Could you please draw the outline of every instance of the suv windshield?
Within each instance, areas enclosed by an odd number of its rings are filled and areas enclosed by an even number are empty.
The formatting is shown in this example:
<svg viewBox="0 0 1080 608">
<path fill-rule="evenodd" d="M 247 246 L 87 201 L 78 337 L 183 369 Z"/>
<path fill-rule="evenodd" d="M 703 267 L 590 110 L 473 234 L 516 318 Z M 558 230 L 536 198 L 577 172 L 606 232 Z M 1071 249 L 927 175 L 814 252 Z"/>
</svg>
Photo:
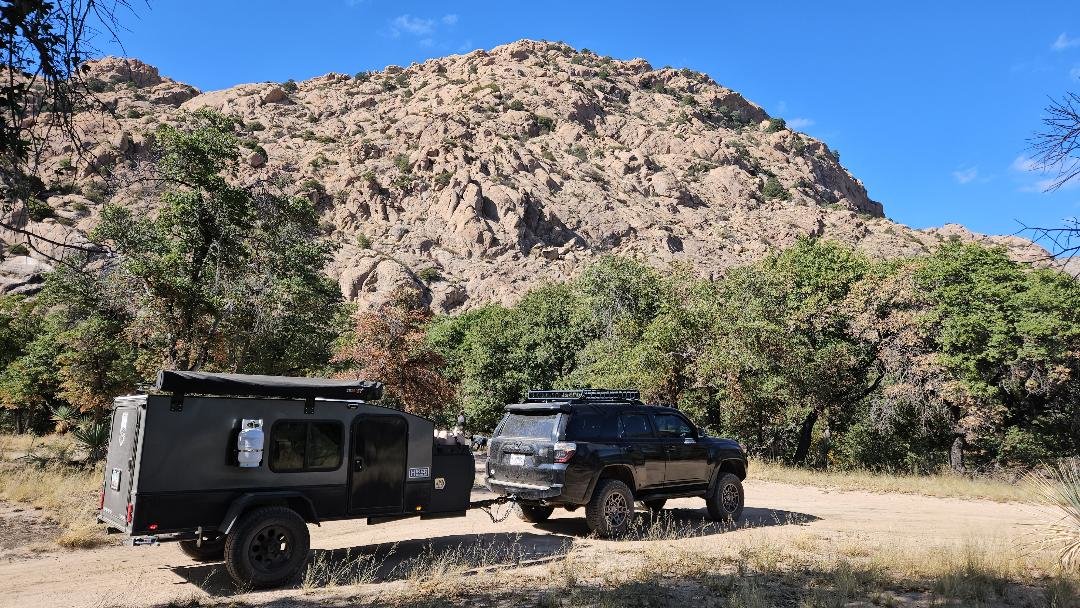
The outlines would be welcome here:
<svg viewBox="0 0 1080 608">
<path fill-rule="evenodd" d="M 497 435 L 501 437 L 514 437 L 544 439 L 553 439 L 555 435 L 556 424 L 558 419 L 557 414 L 535 415 L 509 413 L 500 426 Z"/>
</svg>

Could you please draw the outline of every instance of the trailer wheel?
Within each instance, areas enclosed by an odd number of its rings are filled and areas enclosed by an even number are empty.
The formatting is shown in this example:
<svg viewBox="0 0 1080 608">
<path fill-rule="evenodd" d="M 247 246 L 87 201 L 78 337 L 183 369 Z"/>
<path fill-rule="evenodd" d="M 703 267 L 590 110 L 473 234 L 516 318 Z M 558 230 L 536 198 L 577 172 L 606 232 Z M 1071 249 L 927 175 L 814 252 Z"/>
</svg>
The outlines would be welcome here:
<svg viewBox="0 0 1080 608">
<path fill-rule="evenodd" d="M 628 532 L 633 522 L 634 514 L 634 498 L 628 486 L 620 480 L 608 478 L 600 481 L 592 496 L 591 500 L 586 506 L 586 520 L 591 530 L 602 538 L 609 538 L 621 535 Z"/>
<path fill-rule="evenodd" d="M 744 503 L 744 491 L 740 480 L 736 475 L 729 473 L 720 473 L 720 477 L 716 481 L 712 491 L 705 498 L 707 507 L 710 517 L 714 520 L 729 523 L 736 523 L 741 519 Z"/>
<path fill-rule="evenodd" d="M 181 551 L 192 559 L 199 562 L 213 562 L 223 560 L 225 549 L 225 536 L 220 534 L 215 535 L 204 535 L 202 539 L 201 546 L 195 541 L 179 541 L 178 545 Z"/>
<path fill-rule="evenodd" d="M 225 564 L 230 575 L 237 585 L 259 588 L 279 586 L 296 577 L 307 560 L 310 544 L 310 538 L 306 523 L 294 510 L 280 506 L 264 506 L 246 513 L 238 522 L 235 529 L 225 538 Z"/>
<path fill-rule="evenodd" d="M 529 505 L 519 504 L 516 509 L 518 517 L 525 522 L 533 523 L 537 523 L 545 521 L 550 517 L 554 510 L 554 507 L 548 506 Z"/>
</svg>

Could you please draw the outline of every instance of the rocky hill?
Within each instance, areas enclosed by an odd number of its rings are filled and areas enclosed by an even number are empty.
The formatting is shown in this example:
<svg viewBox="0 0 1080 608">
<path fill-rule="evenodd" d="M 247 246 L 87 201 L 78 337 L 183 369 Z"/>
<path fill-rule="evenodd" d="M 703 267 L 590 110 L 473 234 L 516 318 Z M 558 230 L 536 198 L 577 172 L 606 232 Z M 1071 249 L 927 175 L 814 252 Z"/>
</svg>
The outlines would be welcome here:
<svg viewBox="0 0 1080 608">
<path fill-rule="evenodd" d="M 303 82 L 247 84 L 205 93 L 160 76 L 156 68 L 132 59 L 107 58 L 90 66 L 90 84 L 113 115 L 87 112 L 78 119 L 84 134 L 80 147 L 58 145 L 40 174 L 61 193 L 13 221 L 54 242 L 81 242 L 103 203 L 111 200 L 153 211 L 158 194 L 136 175 L 149 154 L 156 124 L 176 121 L 181 113 L 209 107 L 241 119 L 246 131 L 242 182 L 279 179 L 318 203 L 325 231 L 340 244 L 329 269 L 346 297 L 374 305 L 400 286 L 419 290 L 438 311 L 455 311 L 491 301 L 511 301 L 540 280 L 567 278 L 595 257 L 609 252 L 639 256 L 659 267 L 685 261 L 706 277 L 754 260 L 805 235 L 820 235 L 852 244 L 874 256 L 889 257 L 926 253 L 946 238 L 986 239 L 1008 245 L 1016 258 L 1038 259 L 1047 253 L 1021 238 L 976 236 L 959 226 L 917 231 L 891 221 L 825 143 L 794 131 L 739 94 L 694 71 L 652 67 L 646 60 L 618 61 L 559 43 L 526 41 L 353 76 L 332 73 Z M 0 264 L 0 291 L 32 292 L 47 263 L 23 252 L 24 234 L 0 233 L 6 256 Z M 53 255 L 63 250 L 41 239 L 35 247 Z"/>
</svg>

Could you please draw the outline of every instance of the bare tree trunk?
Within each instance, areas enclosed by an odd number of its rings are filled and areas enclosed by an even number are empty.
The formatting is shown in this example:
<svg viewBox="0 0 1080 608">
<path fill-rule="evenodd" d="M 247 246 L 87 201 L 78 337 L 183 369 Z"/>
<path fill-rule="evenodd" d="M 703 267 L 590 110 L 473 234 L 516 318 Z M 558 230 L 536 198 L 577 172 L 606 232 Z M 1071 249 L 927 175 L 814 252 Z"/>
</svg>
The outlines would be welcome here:
<svg viewBox="0 0 1080 608">
<path fill-rule="evenodd" d="M 814 426 L 818 418 L 818 413 L 815 409 L 811 411 L 804 420 L 801 426 L 798 444 L 795 452 L 793 458 L 794 463 L 799 464 L 804 463 L 809 453 L 810 447 L 812 440 Z"/>
<path fill-rule="evenodd" d="M 951 468 L 958 473 L 962 473 L 965 471 L 964 454 L 964 449 L 966 446 L 966 441 L 963 434 L 958 433 L 954 436 L 949 455 Z"/>
<path fill-rule="evenodd" d="M 15 409 L 14 412 L 15 425 L 17 434 L 22 434 L 26 432 L 23 416 L 23 409 Z"/>
</svg>

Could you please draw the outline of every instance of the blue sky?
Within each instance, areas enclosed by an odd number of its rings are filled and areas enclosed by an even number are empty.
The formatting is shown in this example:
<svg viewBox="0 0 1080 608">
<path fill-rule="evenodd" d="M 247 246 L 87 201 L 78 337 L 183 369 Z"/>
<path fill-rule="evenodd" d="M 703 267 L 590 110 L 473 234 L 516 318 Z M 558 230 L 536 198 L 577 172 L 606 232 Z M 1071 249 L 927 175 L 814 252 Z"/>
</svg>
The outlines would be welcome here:
<svg viewBox="0 0 1080 608">
<path fill-rule="evenodd" d="M 1029 171 L 1027 140 L 1038 127 L 1049 97 L 1080 89 L 1080 2 L 938 2 L 585 2 L 419 2 L 378 0 L 240 1 L 160 0 L 144 6 L 135 1 L 133 15 L 123 15 L 122 52 L 158 66 L 162 73 L 208 91 L 245 82 L 310 78 L 332 71 L 350 73 L 493 46 L 522 38 L 557 40 L 619 58 L 644 57 L 657 67 L 668 65 L 700 70 L 841 152 L 841 160 L 896 220 L 919 228 L 957 221 L 983 233 L 1013 233 L 1025 224 L 1053 224 L 1080 214 L 1080 186 L 1044 194 L 1039 184 L 1048 177 Z M 103 51 L 121 54 L 113 45 L 99 44 Z"/>
</svg>

